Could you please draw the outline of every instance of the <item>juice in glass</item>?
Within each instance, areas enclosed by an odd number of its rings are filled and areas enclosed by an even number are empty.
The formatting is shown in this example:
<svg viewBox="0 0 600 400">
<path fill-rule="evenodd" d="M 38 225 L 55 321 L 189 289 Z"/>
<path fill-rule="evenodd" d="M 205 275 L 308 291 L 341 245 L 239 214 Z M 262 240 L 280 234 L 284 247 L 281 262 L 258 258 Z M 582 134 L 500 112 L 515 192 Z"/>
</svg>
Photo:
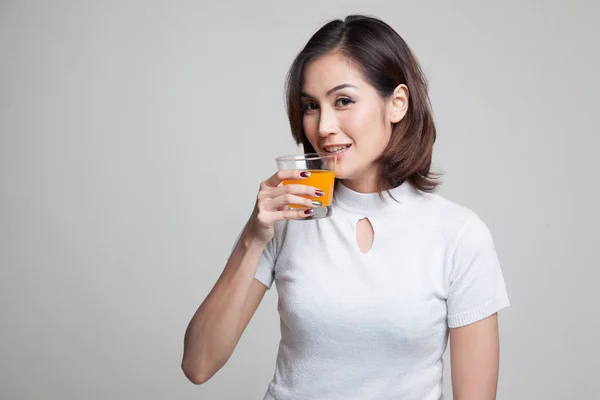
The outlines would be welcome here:
<svg viewBox="0 0 600 400">
<path fill-rule="evenodd" d="M 324 196 L 301 196 L 314 201 L 320 202 L 323 206 L 313 208 L 313 214 L 300 220 L 311 220 L 329 217 L 332 213 L 332 209 L 331 205 L 333 196 L 335 179 L 336 154 L 326 153 L 311 153 L 299 155 L 283 156 L 276 158 L 278 169 L 283 170 L 298 170 L 311 172 L 309 177 L 300 179 L 284 180 L 282 185 L 297 184 L 311 186 L 316 188 L 324 192 Z M 296 209 L 301 209 L 306 207 L 297 205 L 289 205 L 289 208 Z"/>
<path fill-rule="evenodd" d="M 321 202 L 324 207 L 330 206 L 332 201 L 335 178 L 335 174 L 334 171 L 320 170 L 306 170 L 310 172 L 310 176 L 307 178 L 295 180 L 284 180 L 282 185 L 293 184 L 301 184 L 315 187 L 323 191 L 325 195 L 320 197 L 314 196 L 300 196 L 308 199 Z M 302 206 L 290 205 L 290 208 L 303 208 Z"/>
</svg>

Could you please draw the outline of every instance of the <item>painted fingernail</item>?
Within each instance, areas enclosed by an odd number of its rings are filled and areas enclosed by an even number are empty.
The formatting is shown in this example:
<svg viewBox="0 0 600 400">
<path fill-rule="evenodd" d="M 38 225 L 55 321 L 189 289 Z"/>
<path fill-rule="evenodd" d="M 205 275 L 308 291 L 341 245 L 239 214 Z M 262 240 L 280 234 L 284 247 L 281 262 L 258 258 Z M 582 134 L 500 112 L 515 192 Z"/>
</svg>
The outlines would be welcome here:
<svg viewBox="0 0 600 400">
<path fill-rule="evenodd" d="M 322 206 L 322 203 L 318 201 L 312 201 L 312 205 L 316 206 L 320 206 L 318 207 Z"/>
<path fill-rule="evenodd" d="M 304 209 L 304 214 L 308 215 L 313 213 L 313 209 L 306 209 L 305 211 Z"/>
<path fill-rule="evenodd" d="M 310 177 L 311 173 L 307 171 L 304 171 L 300 173 L 300 176 L 304 178 L 306 178 Z"/>
<path fill-rule="evenodd" d="M 316 190 L 315 193 L 318 196 L 324 196 L 325 193 L 321 190 Z"/>
</svg>

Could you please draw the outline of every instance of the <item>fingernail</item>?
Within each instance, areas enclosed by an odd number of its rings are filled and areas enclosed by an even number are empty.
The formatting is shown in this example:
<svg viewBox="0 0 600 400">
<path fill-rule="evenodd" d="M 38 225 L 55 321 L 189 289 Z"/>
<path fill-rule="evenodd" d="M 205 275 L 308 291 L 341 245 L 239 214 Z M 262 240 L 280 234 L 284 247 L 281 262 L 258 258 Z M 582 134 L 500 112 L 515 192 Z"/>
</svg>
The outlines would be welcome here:
<svg viewBox="0 0 600 400">
<path fill-rule="evenodd" d="M 312 205 L 317 206 L 322 206 L 322 203 L 318 201 L 312 201 Z"/>
<path fill-rule="evenodd" d="M 313 209 L 306 209 L 305 211 L 304 209 L 304 214 L 308 215 L 313 213 Z"/>
<path fill-rule="evenodd" d="M 311 173 L 307 171 L 304 171 L 300 173 L 300 176 L 304 178 L 306 178 L 310 177 Z"/>
<path fill-rule="evenodd" d="M 316 190 L 315 193 L 318 196 L 324 196 L 325 193 L 321 190 Z"/>
</svg>

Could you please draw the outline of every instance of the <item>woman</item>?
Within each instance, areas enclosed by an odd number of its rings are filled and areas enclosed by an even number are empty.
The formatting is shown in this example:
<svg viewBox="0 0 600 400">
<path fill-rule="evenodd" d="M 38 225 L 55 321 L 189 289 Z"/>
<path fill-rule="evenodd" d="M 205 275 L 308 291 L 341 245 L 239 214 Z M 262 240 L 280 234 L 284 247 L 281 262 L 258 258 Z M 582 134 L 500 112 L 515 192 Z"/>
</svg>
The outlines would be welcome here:
<svg viewBox="0 0 600 400">
<path fill-rule="evenodd" d="M 302 171 L 280 171 L 261 183 L 255 208 L 217 282 L 192 319 L 185 335 L 183 370 L 193 383 L 204 383 L 225 364 L 268 288 L 277 283 L 282 335 L 273 378 L 264 399 L 442 399 L 443 354 L 450 339 L 454 399 L 495 399 L 499 363 L 497 312 L 510 304 L 491 235 L 476 213 L 432 193 L 438 184 L 429 169 L 436 133 L 429 104 L 426 83 L 420 68 L 406 43 L 393 29 L 380 20 L 363 16 L 351 16 L 325 24 L 310 40 L 291 66 L 287 84 L 287 105 L 292 134 L 307 152 L 337 152 L 335 201 L 331 218 L 297 222 L 309 216 L 314 205 L 301 195 L 314 195 L 316 188 L 302 185 L 279 186 L 283 179 L 303 179 Z M 286 204 L 303 205 L 303 209 L 286 210 Z"/>
</svg>

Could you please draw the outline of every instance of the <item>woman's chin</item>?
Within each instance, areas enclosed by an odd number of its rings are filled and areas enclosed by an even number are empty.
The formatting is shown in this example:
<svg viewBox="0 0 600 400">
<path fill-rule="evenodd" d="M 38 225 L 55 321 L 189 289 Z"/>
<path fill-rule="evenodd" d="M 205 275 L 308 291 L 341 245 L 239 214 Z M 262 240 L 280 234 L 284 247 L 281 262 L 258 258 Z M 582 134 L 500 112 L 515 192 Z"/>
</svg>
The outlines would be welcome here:
<svg viewBox="0 0 600 400">
<path fill-rule="evenodd" d="M 347 180 L 349 177 L 347 171 L 341 170 L 337 170 L 336 168 L 335 174 L 335 178 L 341 180 Z"/>
</svg>

